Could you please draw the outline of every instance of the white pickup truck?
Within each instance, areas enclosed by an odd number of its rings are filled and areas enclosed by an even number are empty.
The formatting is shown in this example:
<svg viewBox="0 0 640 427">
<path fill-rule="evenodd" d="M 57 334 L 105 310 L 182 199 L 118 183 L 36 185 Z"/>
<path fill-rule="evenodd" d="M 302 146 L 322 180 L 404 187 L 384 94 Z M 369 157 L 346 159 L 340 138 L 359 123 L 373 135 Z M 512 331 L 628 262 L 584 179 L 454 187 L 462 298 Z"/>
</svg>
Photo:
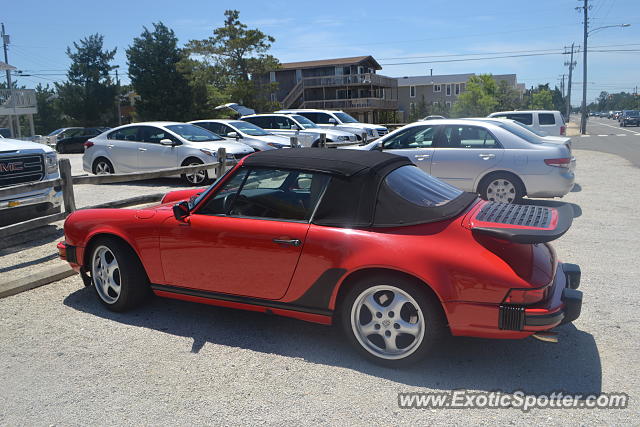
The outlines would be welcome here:
<svg viewBox="0 0 640 427">
<path fill-rule="evenodd" d="M 9 186 L 59 178 L 59 173 L 56 152 L 51 148 L 42 144 L 25 141 L 4 138 L 0 137 L 0 189 Z M 53 187 L 45 189 L 26 192 L 9 196 L 0 196 L 0 226 L 4 226 L 12 223 L 36 217 L 60 212 L 62 201 L 62 192 L 60 187 Z"/>
</svg>

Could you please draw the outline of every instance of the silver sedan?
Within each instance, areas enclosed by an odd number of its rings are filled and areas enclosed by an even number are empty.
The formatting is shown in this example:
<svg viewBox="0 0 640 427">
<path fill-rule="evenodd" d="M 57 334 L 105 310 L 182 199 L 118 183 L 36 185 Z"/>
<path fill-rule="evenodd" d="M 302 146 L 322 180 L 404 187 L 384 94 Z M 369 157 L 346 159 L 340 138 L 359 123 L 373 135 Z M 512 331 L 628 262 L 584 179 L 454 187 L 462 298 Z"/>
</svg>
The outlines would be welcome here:
<svg viewBox="0 0 640 427">
<path fill-rule="evenodd" d="M 377 149 L 395 154 L 407 156 L 423 170 L 438 178 L 469 192 L 475 192 L 487 200 L 511 203 L 525 197 L 562 197 L 573 188 L 575 163 L 567 145 L 526 139 L 512 132 L 507 124 L 460 119 L 436 120 L 418 122 L 402 127 L 372 143 L 356 148 L 368 150 Z"/>
<path fill-rule="evenodd" d="M 198 120 L 190 122 L 191 123 L 209 130 L 217 134 L 227 138 L 233 138 L 246 145 L 250 146 L 256 151 L 261 151 L 284 148 L 290 148 L 290 138 L 280 135 L 276 135 L 248 122 L 240 120 L 218 119 L 209 119 L 205 120 Z"/>
</svg>

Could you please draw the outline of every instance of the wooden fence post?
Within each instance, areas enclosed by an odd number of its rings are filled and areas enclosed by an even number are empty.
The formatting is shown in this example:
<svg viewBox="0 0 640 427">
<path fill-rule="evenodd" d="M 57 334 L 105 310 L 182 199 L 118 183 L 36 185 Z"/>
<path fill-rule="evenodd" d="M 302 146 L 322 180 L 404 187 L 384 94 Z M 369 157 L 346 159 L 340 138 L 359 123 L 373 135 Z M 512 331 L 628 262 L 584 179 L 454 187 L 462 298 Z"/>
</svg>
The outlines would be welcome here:
<svg viewBox="0 0 640 427">
<path fill-rule="evenodd" d="M 58 161 L 59 169 L 62 182 L 63 200 L 65 212 L 69 214 L 76 210 L 75 199 L 71 170 L 70 160 L 65 158 Z"/>
<path fill-rule="evenodd" d="M 326 134 L 322 133 L 321 132 L 320 137 L 318 143 L 318 147 L 323 148 L 327 147 L 326 146 Z"/>
<path fill-rule="evenodd" d="M 218 149 L 217 154 L 218 165 L 216 167 L 216 178 L 220 178 L 225 173 L 226 167 L 226 148 L 222 147 Z"/>
<path fill-rule="evenodd" d="M 296 136 L 291 136 L 290 139 L 290 144 L 291 148 L 297 148 L 298 146 L 298 137 Z"/>
</svg>

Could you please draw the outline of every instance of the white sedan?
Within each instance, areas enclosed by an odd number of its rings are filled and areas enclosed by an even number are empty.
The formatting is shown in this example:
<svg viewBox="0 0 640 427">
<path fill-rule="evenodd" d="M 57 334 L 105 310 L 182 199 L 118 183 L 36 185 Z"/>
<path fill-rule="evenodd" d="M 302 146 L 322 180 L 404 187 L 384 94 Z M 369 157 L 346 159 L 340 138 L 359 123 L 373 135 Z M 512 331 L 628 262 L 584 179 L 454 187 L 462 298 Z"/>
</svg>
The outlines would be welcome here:
<svg viewBox="0 0 640 427">
<path fill-rule="evenodd" d="M 205 129 L 191 124 L 175 122 L 143 122 L 117 127 L 92 138 L 85 143 L 85 151 L 83 157 L 83 170 L 95 174 L 105 174 L 155 170 L 183 166 L 212 163 L 217 161 L 217 150 L 225 147 L 228 159 L 238 159 L 254 152 L 253 148 L 241 143 L 227 140 Z M 183 174 L 181 178 L 191 185 L 199 185 L 209 179 L 209 175 L 215 176 L 215 169 L 211 169 L 192 174 Z"/>
</svg>

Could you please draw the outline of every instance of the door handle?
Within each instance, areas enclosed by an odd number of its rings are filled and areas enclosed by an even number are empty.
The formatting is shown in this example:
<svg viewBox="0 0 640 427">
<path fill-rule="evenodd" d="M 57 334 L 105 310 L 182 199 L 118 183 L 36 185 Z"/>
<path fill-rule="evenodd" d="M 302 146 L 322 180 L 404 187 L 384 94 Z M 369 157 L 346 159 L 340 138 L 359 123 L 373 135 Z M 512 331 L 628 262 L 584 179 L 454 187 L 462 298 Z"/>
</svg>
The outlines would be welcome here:
<svg viewBox="0 0 640 427">
<path fill-rule="evenodd" d="M 139 147 L 138 150 L 141 151 L 147 151 L 147 149 L 145 148 Z"/>
<path fill-rule="evenodd" d="M 492 159 L 495 158 L 495 154 L 479 154 L 479 158 L 480 157 L 484 160 Z"/>
<path fill-rule="evenodd" d="M 429 154 L 422 154 L 420 155 L 415 155 L 414 157 L 418 160 L 420 161 L 426 159 L 430 158 L 432 156 Z"/>
<path fill-rule="evenodd" d="M 110 149 L 114 147 L 114 144 L 108 144 L 107 147 L 108 148 Z"/>
<path fill-rule="evenodd" d="M 295 246 L 296 247 L 301 245 L 301 241 L 297 239 L 275 239 L 274 237 L 273 242 L 279 244 Z"/>
</svg>

